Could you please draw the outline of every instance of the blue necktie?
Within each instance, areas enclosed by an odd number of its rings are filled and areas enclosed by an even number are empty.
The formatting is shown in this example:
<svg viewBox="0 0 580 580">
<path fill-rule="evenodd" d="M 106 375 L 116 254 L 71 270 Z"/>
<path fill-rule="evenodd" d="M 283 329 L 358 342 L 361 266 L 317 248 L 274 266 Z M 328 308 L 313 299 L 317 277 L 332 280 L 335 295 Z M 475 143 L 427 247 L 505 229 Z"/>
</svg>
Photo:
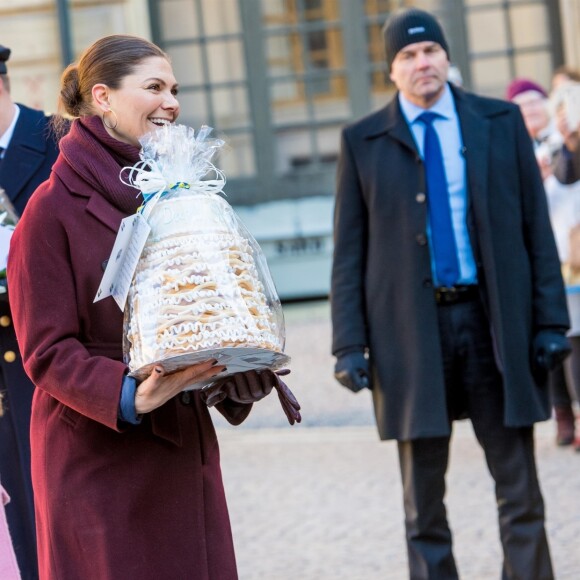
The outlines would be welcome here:
<svg viewBox="0 0 580 580">
<path fill-rule="evenodd" d="M 431 239 L 437 279 L 440 286 L 449 287 L 457 283 L 460 274 L 457 248 L 453 229 L 448 188 L 440 142 L 437 134 L 433 126 L 433 121 L 440 115 L 430 112 L 424 112 L 417 118 L 425 125 L 424 154 L 428 200 L 428 206 L 431 230 Z"/>
</svg>

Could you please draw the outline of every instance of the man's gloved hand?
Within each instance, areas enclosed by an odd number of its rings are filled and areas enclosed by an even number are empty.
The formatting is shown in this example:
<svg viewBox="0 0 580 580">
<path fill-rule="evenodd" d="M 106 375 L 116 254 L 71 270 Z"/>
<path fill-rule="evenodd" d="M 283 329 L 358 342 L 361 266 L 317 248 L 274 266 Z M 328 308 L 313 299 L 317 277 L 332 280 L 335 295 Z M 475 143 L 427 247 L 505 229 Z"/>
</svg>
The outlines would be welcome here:
<svg viewBox="0 0 580 580">
<path fill-rule="evenodd" d="M 363 353 L 355 351 L 346 353 L 337 357 L 337 361 L 335 367 L 335 377 L 337 381 L 347 388 L 356 393 L 365 388 L 371 388 L 370 381 L 369 364 Z"/>
<path fill-rule="evenodd" d="M 568 338 L 561 332 L 546 329 L 538 332 L 533 341 L 533 353 L 534 363 L 541 369 L 547 371 L 551 371 L 567 357 L 571 351 L 571 347 Z"/>
</svg>

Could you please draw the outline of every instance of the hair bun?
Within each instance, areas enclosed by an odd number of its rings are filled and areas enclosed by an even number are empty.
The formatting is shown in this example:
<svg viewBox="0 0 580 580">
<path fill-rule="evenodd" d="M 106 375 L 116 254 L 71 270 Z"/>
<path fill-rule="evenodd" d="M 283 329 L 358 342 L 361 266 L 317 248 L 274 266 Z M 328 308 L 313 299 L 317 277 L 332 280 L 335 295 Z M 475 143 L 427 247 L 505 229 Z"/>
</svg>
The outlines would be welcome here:
<svg viewBox="0 0 580 580">
<path fill-rule="evenodd" d="M 76 64 L 71 64 L 64 71 L 61 78 L 61 84 L 60 99 L 63 106 L 67 113 L 73 117 L 79 117 L 83 107 L 83 97 L 80 88 L 80 83 L 79 79 L 78 68 Z"/>
</svg>

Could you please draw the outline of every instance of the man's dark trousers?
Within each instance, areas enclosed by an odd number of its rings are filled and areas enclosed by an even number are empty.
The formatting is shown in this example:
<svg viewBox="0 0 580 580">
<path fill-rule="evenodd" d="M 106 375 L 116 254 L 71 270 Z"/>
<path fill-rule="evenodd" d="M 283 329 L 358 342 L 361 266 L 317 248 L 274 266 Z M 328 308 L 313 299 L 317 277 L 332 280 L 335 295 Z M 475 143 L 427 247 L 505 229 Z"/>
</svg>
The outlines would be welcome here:
<svg viewBox="0 0 580 580">
<path fill-rule="evenodd" d="M 507 428 L 503 426 L 503 405 L 502 378 L 495 361 L 488 320 L 480 299 L 476 297 L 466 302 L 437 306 L 445 377 L 448 413 L 451 420 L 468 414 L 478 440 L 484 451 L 489 470 L 495 482 L 501 540 L 504 553 L 502 579 L 551 580 L 553 575 L 544 525 L 544 507 L 535 467 L 533 433 L 533 427 Z M 440 437 L 397 442 L 403 484 L 410 576 L 412 580 L 445 580 L 458 578 L 452 551 L 452 542 L 444 505 L 445 479 L 449 453 L 449 437 Z"/>
</svg>

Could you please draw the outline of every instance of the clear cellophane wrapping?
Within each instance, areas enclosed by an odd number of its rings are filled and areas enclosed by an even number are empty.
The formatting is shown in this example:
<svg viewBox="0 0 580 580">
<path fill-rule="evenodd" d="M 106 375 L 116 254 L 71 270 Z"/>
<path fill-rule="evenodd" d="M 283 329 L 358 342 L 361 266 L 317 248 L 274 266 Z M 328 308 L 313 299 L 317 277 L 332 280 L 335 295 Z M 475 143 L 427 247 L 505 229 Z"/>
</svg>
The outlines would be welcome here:
<svg viewBox="0 0 580 580">
<path fill-rule="evenodd" d="M 124 358 L 134 376 L 148 375 L 154 363 L 161 363 L 171 371 L 212 358 L 228 365 L 228 369 L 277 368 L 289 360 L 283 353 L 285 336 L 282 308 L 261 249 L 220 193 L 224 182 L 223 175 L 211 164 L 210 159 L 223 142 L 209 138 L 210 129 L 203 127 L 197 136 L 191 128 L 178 125 L 164 127 L 142 139 L 141 170 L 131 182 L 140 185 L 146 200 L 143 213 L 152 229 L 139 260 L 130 288 L 125 309 L 124 336 Z M 241 368 L 232 363 L 231 352 L 243 358 Z M 218 179 L 202 181 L 203 177 L 213 173 Z M 231 353 L 221 361 L 223 353 Z"/>
</svg>

